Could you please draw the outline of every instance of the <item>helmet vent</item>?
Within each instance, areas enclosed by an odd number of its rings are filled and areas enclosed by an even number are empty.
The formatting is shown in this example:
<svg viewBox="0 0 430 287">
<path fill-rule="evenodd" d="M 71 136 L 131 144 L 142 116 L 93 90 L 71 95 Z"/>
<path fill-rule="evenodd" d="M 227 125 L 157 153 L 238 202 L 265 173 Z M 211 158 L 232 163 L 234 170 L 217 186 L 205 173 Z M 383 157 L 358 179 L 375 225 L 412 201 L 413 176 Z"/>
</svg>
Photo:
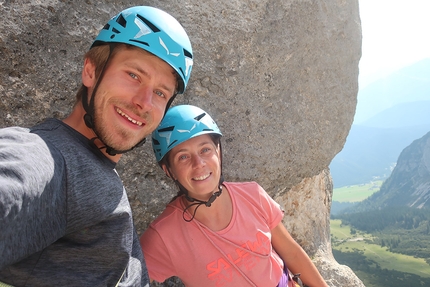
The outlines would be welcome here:
<svg viewBox="0 0 430 287">
<path fill-rule="evenodd" d="M 177 140 L 174 140 L 173 142 L 168 145 L 168 149 L 169 148 L 177 142 Z"/>
<path fill-rule="evenodd" d="M 160 32 L 160 29 L 159 29 L 149 21 L 145 18 L 138 14 L 136 16 L 140 19 L 155 33 Z"/>
<path fill-rule="evenodd" d="M 118 17 L 116 21 L 119 24 L 123 27 L 126 28 L 126 26 L 127 22 L 123 16 L 122 12 Z"/>
<path fill-rule="evenodd" d="M 158 131 L 159 133 L 164 132 L 170 132 L 174 130 L 174 126 L 168 126 L 170 127 L 162 128 L 163 129 L 158 129 Z"/>
<path fill-rule="evenodd" d="M 150 45 L 146 42 L 133 39 L 129 39 L 130 42 L 134 42 L 139 43 L 141 44 L 149 47 Z"/>
<path fill-rule="evenodd" d="M 192 59 L 193 55 L 192 57 L 192 53 L 191 53 L 187 50 L 183 49 L 184 53 L 185 56 Z"/>
<path fill-rule="evenodd" d="M 182 68 L 179 68 L 180 71 L 185 78 L 185 74 Z"/>
<path fill-rule="evenodd" d="M 103 30 L 109 30 L 110 29 L 110 25 L 108 22 L 103 28 Z"/>
<path fill-rule="evenodd" d="M 196 121 L 200 121 L 206 114 L 207 113 L 203 113 L 199 115 L 194 118 Z"/>
</svg>

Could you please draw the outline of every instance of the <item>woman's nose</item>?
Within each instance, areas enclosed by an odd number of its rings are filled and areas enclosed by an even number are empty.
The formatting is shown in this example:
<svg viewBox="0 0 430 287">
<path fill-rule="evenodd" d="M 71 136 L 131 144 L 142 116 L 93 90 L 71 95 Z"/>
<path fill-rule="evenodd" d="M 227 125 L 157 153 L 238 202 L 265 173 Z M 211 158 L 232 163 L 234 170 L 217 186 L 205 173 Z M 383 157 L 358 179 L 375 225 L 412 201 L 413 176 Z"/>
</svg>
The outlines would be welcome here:
<svg viewBox="0 0 430 287">
<path fill-rule="evenodd" d="M 205 165 L 205 161 L 204 160 L 201 156 L 197 155 L 193 157 L 193 167 L 197 168 Z"/>
</svg>

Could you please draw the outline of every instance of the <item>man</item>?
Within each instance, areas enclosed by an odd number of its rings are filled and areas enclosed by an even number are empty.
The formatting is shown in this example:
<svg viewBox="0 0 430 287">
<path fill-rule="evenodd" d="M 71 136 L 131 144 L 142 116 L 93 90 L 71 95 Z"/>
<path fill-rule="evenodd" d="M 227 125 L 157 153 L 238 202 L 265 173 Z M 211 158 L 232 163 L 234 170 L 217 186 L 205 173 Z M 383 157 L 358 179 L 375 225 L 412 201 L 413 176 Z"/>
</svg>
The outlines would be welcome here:
<svg viewBox="0 0 430 287">
<path fill-rule="evenodd" d="M 85 56 L 82 74 L 82 86 L 77 95 L 77 100 L 71 113 L 65 120 L 49 119 L 29 129 L 14 127 L 0 129 L 0 283 L 17 286 L 148 286 L 149 280 L 126 193 L 115 167 L 122 154 L 142 144 L 147 136 L 157 127 L 175 95 L 184 92 L 189 78 L 193 62 L 191 44 L 182 26 L 171 15 L 152 7 L 139 6 L 126 9 L 111 19 L 104 27 Z"/>
</svg>

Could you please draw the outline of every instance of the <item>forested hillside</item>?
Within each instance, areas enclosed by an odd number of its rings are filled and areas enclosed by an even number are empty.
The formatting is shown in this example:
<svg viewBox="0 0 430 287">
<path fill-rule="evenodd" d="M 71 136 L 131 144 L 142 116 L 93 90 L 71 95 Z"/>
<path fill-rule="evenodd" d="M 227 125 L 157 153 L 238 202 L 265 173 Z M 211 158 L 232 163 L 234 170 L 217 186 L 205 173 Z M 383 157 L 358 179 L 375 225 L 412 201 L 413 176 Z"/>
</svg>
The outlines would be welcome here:
<svg viewBox="0 0 430 287">
<path fill-rule="evenodd" d="M 335 215 L 331 217 L 341 219 L 343 224 L 349 225 L 356 229 L 370 233 L 375 236 L 374 243 L 384 247 L 388 247 L 390 251 L 426 259 L 430 265 L 430 209 L 419 209 L 407 207 L 400 207 L 396 208 L 388 207 L 387 208 L 359 213 Z"/>
</svg>

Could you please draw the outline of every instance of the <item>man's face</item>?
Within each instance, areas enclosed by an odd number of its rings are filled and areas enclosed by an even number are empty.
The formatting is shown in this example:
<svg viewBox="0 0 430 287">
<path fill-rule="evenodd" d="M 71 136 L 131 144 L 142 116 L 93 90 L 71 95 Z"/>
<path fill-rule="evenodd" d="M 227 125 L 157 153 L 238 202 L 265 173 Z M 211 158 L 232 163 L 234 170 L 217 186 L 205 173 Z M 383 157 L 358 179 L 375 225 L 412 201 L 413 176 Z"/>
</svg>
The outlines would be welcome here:
<svg viewBox="0 0 430 287">
<path fill-rule="evenodd" d="M 164 114 L 167 103 L 175 92 L 177 83 L 174 70 L 166 63 L 157 57 L 140 49 L 134 48 L 132 49 L 121 49 L 111 58 L 95 95 L 94 128 L 102 141 L 116 150 L 128 150 L 134 146 L 153 131 L 159 124 Z M 89 90 L 91 94 L 94 85 Z"/>
</svg>

